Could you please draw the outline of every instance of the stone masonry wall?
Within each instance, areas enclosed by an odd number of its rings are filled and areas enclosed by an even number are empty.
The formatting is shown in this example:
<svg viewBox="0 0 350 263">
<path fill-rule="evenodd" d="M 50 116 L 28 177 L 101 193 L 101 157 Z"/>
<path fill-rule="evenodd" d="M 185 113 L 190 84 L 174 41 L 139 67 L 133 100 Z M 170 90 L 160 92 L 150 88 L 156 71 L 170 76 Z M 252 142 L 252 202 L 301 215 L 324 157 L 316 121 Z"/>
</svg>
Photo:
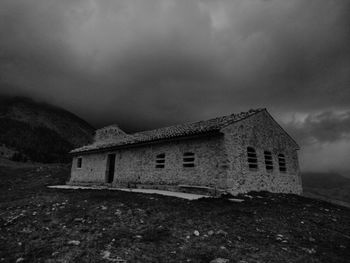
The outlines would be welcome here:
<svg viewBox="0 0 350 263">
<path fill-rule="evenodd" d="M 98 154 L 88 154 L 80 156 L 76 156 L 73 158 L 72 165 L 70 183 L 72 184 L 77 183 L 81 184 L 82 183 L 91 184 L 89 183 L 98 184 L 102 184 L 105 182 L 106 172 L 107 154 L 96 153 Z M 82 167 L 80 168 L 77 167 L 77 159 L 82 157 Z"/>
<path fill-rule="evenodd" d="M 227 161 L 223 144 L 223 135 L 219 136 L 202 137 L 155 144 L 146 145 L 141 147 L 134 147 L 108 152 L 83 155 L 82 168 L 77 168 L 77 157 L 74 158 L 72 168 L 72 174 L 70 182 L 75 183 L 81 182 L 88 183 L 104 183 L 106 176 L 107 155 L 110 153 L 116 153 L 115 171 L 113 185 L 118 186 L 125 186 L 129 184 L 158 185 L 174 185 L 183 184 L 199 186 L 208 186 L 212 187 L 225 188 L 227 169 Z M 195 155 L 195 167 L 183 167 L 183 152 L 193 152 Z M 156 168 L 156 154 L 165 153 L 165 168 Z"/>
<path fill-rule="evenodd" d="M 230 192 L 234 194 L 243 193 L 251 191 L 262 191 L 279 192 L 301 194 L 302 190 L 297 153 L 297 145 L 266 112 L 261 112 L 237 123 L 224 128 L 225 138 L 229 162 L 229 167 L 227 185 Z M 258 169 L 255 171 L 250 170 L 247 161 L 247 146 L 253 147 L 256 151 L 258 159 Z M 265 150 L 271 151 L 273 159 L 273 172 L 266 171 L 264 153 Z M 280 153 L 285 154 L 287 169 L 285 173 L 279 171 L 278 156 Z"/>
</svg>

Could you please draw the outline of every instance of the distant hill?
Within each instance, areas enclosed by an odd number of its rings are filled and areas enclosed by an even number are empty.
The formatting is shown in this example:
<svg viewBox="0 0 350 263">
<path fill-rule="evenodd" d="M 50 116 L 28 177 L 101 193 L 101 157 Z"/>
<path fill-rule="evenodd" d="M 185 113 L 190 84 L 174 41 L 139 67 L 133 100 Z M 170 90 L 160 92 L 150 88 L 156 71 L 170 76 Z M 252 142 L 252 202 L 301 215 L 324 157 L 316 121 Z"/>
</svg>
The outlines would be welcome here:
<svg viewBox="0 0 350 263">
<path fill-rule="evenodd" d="M 40 162 L 63 162 L 69 160 L 67 153 L 74 148 L 90 143 L 92 139 L 94 128 L 86 122 L 75 115 L 61 108 L 45 103 L 37 102 L 29 98 L 0 96 L 0 145 L 4 145 L 19 152 L 20 154 L 33 161 Z"/>
<path fill-rule="evenodd" d="M 337 173 L 327 173 L 307 172 L 303 172 L 302 177 L 303 189 L 305 193 L 309 193 L 319 195 L 330 199 L 334 199 L 344 201 L 350 203 L 350 178 L 341 175 Z"/>
</svg>

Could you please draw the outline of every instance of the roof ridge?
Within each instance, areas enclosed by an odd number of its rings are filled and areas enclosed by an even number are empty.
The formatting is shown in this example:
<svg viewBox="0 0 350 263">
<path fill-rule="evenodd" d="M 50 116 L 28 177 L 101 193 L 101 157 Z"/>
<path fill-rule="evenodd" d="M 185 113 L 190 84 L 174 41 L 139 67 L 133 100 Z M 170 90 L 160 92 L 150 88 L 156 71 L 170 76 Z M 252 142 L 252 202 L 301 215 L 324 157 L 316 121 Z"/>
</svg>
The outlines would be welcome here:
<svg viewBox="0 0 350 263">
<path fill-rule="evenodd" d="M 71 153 L 74 153 L 107 148 L 113 147 L 130 145 L 142 143 L 148 143 L 154 141 L 164 140 L 182 137 L 197 135 L 208 133 L 220 132 L 222 128 L 223 128 L 231 124 L 249 117 L 253 115 L 267 109 L 263 108 L 259 108 L 257 109 L 252 109 L 246 112 L 234 113 L 213 118 L 210 119 L 173 125 L 151 130 L 147 130 L 127 135 L 124 139 L 120 138 L 120 140 L 112 140 L 107 143 L 100 142 L 102 143 L 95 142 L 94 144 L 85 146 L 72 150 Z"/>
<path fill-rule="evenodd" d="M 188 125 L 190 125 L 202 123 L 206 123 L 210 121 L 216 120 L 218 119 L 232 116 L 236 116 L 242 114 L 252 113 L 250 116 L 259 112 L 260 112 L 267 109 L 265 108 L 259 108 L 255 109 L 251 109 L 247 111 L 242 111 L 238 113 L 232 113 L 228 115 L 223 115 L 207 119 L 206 120 L 192 121 L 172 125 L 168 126 L 166 126 L 154 129 L 141 131 L 130 134 L 131 135 L 142 134 L 147 132 L 151 132 L 163 129 L 177 127 Z M 226 126 L 231 124 L 238 120 L 231 120 L 229 124 L 225 125 Z"/>
</svg>

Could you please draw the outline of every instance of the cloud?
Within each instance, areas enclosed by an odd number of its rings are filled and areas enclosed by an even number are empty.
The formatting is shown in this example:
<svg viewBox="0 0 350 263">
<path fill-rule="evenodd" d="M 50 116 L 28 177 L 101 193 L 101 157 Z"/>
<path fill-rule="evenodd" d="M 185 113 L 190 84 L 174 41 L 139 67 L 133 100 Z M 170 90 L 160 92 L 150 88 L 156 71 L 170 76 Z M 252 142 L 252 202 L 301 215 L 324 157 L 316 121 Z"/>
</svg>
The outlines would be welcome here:
<svg viewBox="0 0 350 263">
<path fill-rule="evenodd" d="M 322 172 L 327 171 L 338 171 L 348 173 L 350 169 L 348 158 L 350 151 L 350 111 L 325 111 L 308 114 L 297 114 L 291 121 L 287 122 L 284 126 L 297 141 L 302 145 L 300 153 L 301 166 L 303 170 L 316 171 Z"/>
<path fill-rule="evenodd" d="M 342 139 L 337 141 L 324 143 L 320 144 L 304 145 L 299 155 L 300 165 L 302 171 L 327 172 L 335 171 L 340 173 L 346 176 L 349 176 L 349 158 L 348 158 L 350 150 L 350 140 L 346 140 Z"/>
<path fill-rule="evenodd" d="M 350 140 L 350 111 L 325 111 L 318 113 L 313 114 L 309 114 L 302 120 L 293 120 L 287 124 L 288 128 L 295 136 L 297 138 L 305 144 L 326 143 L 330 143 L 342 140 Z"/>
<path fill-rule="evenodd" d="M 0 93 L 26 95 L 59 105 L 77 114 L 96 126 L 117 123 L 128 131 L 153 128 L 171 124 L 208 118 L 257 107 L 266 107 L 280 120 L 295 113 L 314 114 L 318 112 L 348 111 L 350 95 L 350 5 L 348 0 L 288 0 L 247 0 L 219 1 L 197 0 L 192 1 L 166 0 L 34 0 L 29 2 L 24 0 L 1 0 L 0 8 Z M 305 123 L 303 133 L 312 135 L 315 140 L 333 142 L 344 137 L 336 132 L 319 130 L 329 127 L 317 125 L 331 125 L 338 121 L 339 115 L 314 116 Z"/>
</svg>

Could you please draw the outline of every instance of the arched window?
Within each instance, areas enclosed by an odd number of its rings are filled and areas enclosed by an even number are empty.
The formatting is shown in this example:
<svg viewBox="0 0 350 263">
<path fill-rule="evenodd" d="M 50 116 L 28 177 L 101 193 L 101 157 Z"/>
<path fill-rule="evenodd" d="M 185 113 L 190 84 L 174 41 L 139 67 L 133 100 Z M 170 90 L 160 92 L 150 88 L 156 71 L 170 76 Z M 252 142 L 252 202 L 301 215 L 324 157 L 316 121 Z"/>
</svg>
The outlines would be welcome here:
<svg viewBox="0 0 350 263">
<path fill-rule="evenodd" d="M 255 149 L 251 147 L 247 147 L 247 157 L 248 165 L 250 170 L 257 170 L 258 168 L 258 162 L 257 155 Z"/>
<path fill-rule="evenodd" d="M 279 154 L 278 156 L 279 170 L 281 172 L 285 172 L 287 171 L 286 164 L 286 160 L 284 155 L 283 154 Z"/>
<path fill-rule="evenodd" d="M 269 151 L 264 151 L 265 165 L 266 171 L 268 172 L 272 172 L 273 170 L 273 164 L 272 153 Z"/>
<path fill-rule="evenodd" d="M 165 153 L 160 153 L 162 154 L 158 154 L 156 157 L 156 163 L 155 167 L 158 168 L 164 168 L 165 166 Z"/>
<path fill-rule="evenodd" d="M 185 152 L 183 155 L 183 167 L 194 167 L 195 165 L 195 154 L 191 152 Z"/>
</svg>

